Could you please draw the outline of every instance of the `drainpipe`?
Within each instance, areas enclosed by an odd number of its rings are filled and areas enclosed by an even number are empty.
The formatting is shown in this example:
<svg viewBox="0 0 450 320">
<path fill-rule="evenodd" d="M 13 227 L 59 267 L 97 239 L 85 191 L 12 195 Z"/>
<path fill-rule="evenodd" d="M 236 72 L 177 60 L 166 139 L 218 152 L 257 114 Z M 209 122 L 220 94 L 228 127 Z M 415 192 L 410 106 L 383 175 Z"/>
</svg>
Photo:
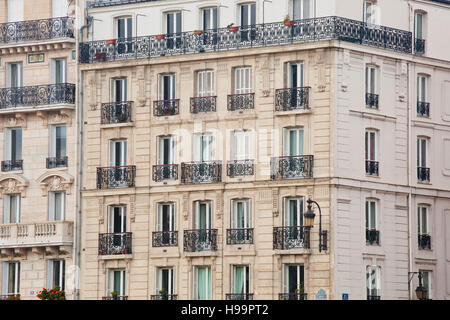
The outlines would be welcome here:
<svg viewBox="0 0 450 320">
<path fill-rule="evenodd" d="M 412 144 L 411 133 L 411 113 L 412 111 L 410 107 L 410 83 L 411 79 L 410 68 L 410 63 L 407 63 L 407 91 L 406 95 L 407 109 L 407 123 L 408 127 L 407 150 L 407 185 L 409 190 L 407 198 L 408 198 L 408 257 L 409 263 L 408 268 L 408 272 L 412 272 L 413 266 L 413 255 L 412 251 L 413 245 L 412 240 L 413 242 L 412 233 L 413 235 L 412 224 L 412 217 L 413 213 L 412 206 L 412 189 L 411 185 L 412 179 L 412 164 L 411 162 L 413 158 L 411 153 L 412 149 L 411 142 Z M 409 30 L 411 30 L 411 13 L 413 10 L 411 3 L 412 2 L 408 2 L 408 6 L 409 12 L 408 18 Z M 408 275 L 408 299 L 411 300 L 411 291 L 409 281 L 409 273 Z"/>
</svg>

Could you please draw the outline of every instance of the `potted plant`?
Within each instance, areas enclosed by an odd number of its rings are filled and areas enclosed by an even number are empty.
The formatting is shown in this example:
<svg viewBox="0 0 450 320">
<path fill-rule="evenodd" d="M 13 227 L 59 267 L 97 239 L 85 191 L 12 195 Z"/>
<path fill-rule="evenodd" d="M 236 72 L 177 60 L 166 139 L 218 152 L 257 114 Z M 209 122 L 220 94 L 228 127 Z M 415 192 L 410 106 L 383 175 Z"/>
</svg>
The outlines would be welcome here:
<svg viewBox="0 0 450 320">
<path fill-rule="evenodd" d="M 118 300 L 118 295 L 117 291 L 112 291 L 111 294 L 113 300 Z"/>
<path fill-rule="evenodd" d="M 294 21 L 289 18 L 289 15 L 286 15 L 283 22 L 285 26 L 292 26 L 294 23 Z"/>
<path fill-rule="evenodd" d="M 159 293 L 161 296 L 161 300 L 167 300 L 168 298 L 167 294 L 165 290 L 166 289 L 161 289 L 159 292 Z"/>
<path fill-rule="evenodd" d="M 109 39 L 111 40 L 106 40 L 106 44 L 113 44 L 117 41 L 114 39 Z"/>
<path fill-rule="evenodd" d="M 165 36 L 167 35 L 163 34 L 158 34 L 160 35 L 156 35 L 156 39 L 165 39 Z"/>
<path fill-rule="evenodd" d="M 227 26 L 228 31 L 233 32 L 238 31 L 239 27 L 238 26 L 234 26 L 234 23 L 232 23 Z"/>
<path fill-rule="evenodd" d="M 304 294 L 304 286 L 303 284 L 299 284 L 296 290 L 295 291 L 296 294 Z"/>
<path fill-rule="evenodd" d="M 203 34 L 203 30 L 196 30 L 195 29 L 194 34 L 199 35 Z"/>
<path fill-rule="evenodd" d="M 38 298 L 41 300 L 66 300 L 65 294 L 64 290 L 61 290 L 60 287 L 57 286 L 50 290 L 45 289 L 47 288 L 43 288 L 42 291 L 38 292 L 37 297 Z"/>
</svg>

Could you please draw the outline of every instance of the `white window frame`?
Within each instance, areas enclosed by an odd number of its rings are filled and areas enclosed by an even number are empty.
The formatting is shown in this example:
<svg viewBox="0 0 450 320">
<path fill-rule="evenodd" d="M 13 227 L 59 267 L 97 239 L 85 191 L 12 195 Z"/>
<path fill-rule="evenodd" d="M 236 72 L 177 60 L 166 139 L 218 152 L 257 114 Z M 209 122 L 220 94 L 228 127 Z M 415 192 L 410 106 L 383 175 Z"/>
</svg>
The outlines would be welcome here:
<svg viewBox="0 0 450 320">
<path fill-rule="evenodd" d="M 177 95 L 176 88 L 176 74 L 174 73 L 169 73 L 167 74 L 159 74 L 158 77 L 158 100 L 171 100 L 176 99 L 176 93 Z M 166 90 L 165 86 L 165 82 L 164 80 L 167 76 L 169 79 L 169 88 Z M 164 96 L 165 91 L 169 91 L 168 92 L 168 96 L 166 99 Z"/>
<path fill-rule="evenodd" d="M 157 203 L 157 209 L 156 226 L 156 230 L 159 232 L 163 231 L 163 210 L 164 206 L 168 206 L 169 208 L 168 216 L 169 218 L 169 229 L 171 230 L 165 230 L 168 231 L 176 231 L 176 206 L 174 202 L 167 202 L 162 203 Z"/>
<path fill-rule="evenodd" d="M 200 14 L 201 20 L 201 24 L 202 30 L 206 31 L 211 30 L 216 30 L 219 26 L 219 7 L 207 7 L 199 9 L 201 10 L 201 16 Z M 205 17 L 205 12 L 209 10 L 210 14 L 209 20 L 208 22 L 211 27 L 212 28 L 206 28 L 205 22 L 206 18 Z M 216 12 L 214 17 L 214 11 Z M 214 21 L 214 18 L 216 18 L 216 21 Z"/>
<path fill-rule="evenodd" d="M 290 62 L 286 64 L 288 68 L 287 73 L 288 74 L 286 87 L 291 88 L 297 88 L 304 87 L 305 85 L 305 67 L 304 62 Z M 295 67 L 297 71 L 297 75 L 294 79 L 293 70 L 294 66 Z M 293 83 L 295 82 L 296 84 Z"/>
<path fill-rule="evenodd" d="M 12 62 L 6 64 L 6 86 L 9 88 L 19 88 L 23 87 L 23 63 L 21 62 Z M 13 77 L 13 66 L 17 66 L 15 68 L 16 72 L 15 77 Z M 13 78 L 15 78 L 17 83 L 11 83 L 13 82 Z"/>
<path fill-rule="evenodd" d="M 110 140 L 110 147 L 109 162 L 110 166 L 114 167 L 119 166 L 126 166 L 127 164 L 127 147 L 128 145 L 127 140 L 121 139 L 119 140 Z M 121 157 L 120 158 L 120 164 L 115 163 L 116 159 L 117 145 L 118 143 L 120 146 Z"/>
<path fill-rule="evenodd" d="M 433 290 L 432 292 L 433 286 L 433 282 L 432 280 L 433 276 L 433 272 L 428 270 L 420 270 L 418 271 L 422 273 L 422 285 L 426 288 L 427 292 L 427 299 L 433 299 Z"/>
<path fill-rule="evenodd" d="M 297 156 L 304 155 L 305 139 L 305 134 L 304 129 L 303 127 L 299 127 L 297 128 L 283 128 L 283 156 Z M 295 153 L 295 150 L 291 150 L 290 137 L 291 139 L 291 132 L 296 132 L 296 137 L 295 146 L 297 150 Z"/>
<path fill-rule="evenodd" d="M 418 75 L 417 78 L 417 101 L 420 102 L 428 102 L 428 76 L 422 75 Z"/>
<path fill-rule="evenodd" d="M 365 132 L 365 160 L 368 161 L 377 161 L 378 157 L 377 153 L 378 151 L 378 134 L 377 130 L 369 129 L 368 128 Z M 374 140 L 372 144 L 370 137 L 373 136 Z M 372 147 L 373 149 L 373 158 L 371 155 Z"/>
<path fill-rule="evenodd" d="M 130 16 L 121 16 L 123 17 L 119 17 L 115 18 L 115 36 L 116 38 L 121 40 L 128 39 L 132 38 L 133 32 L 133 18 Z M 124 27 L 124 32 L 125 36 L 124 37 L 120 37 L 119 26 L 119 21 L 123 19 Z"/>
<path fill-rule="evenodd" d="M 236 130 L 232 131 L 231 142 L 231 160 L 248 160 L 252 159 L 252 131 L 248 130 Z"/>
<path fill-rule="evenodd" d="M 251 291 L 251 274 L 250 265 L 232 265 L 231 272 L 232 275 L 231 280 L 231 293 L 238 294 L 249 294 Z M 244 276 L 243 281 L 244 285 L 243 292 L 241 293 L 237 292 L 236 287 L 236 274 L 237 268 L 244 268 Z M 247 282 L 248 279 L 248 287 L 246 286 Z"/>
<path fill-rule="evenodd" d="M 53 18 L 64 17 L 68 16 L 68 5 L 67 0 L 52 0 L 52 16 Z"/>
<path fill-rule="evenodd" d="M 371 294 L 369 295 L 373 295 L 372 294 L 371 290 L 376 289 L 376 296 L 381 296 L 381 291 L 380 293 L 381 288 L 380 284 L 381 274 L 381 270 L 380 266 L 373 265 L 370 265 L 366 266 L 366 295 L 368 290 Z M 376 280 L 374 284 L 372 280 Z M 372 277 L 373 271 L 375 271 L 373 276 Z"/>
<path fill-rule="evenodd" d="M 238 208 L 239 204 L 241 204 L 243 212 L 243 219 L 244 217 L 243 226 L 239 228 L 243 228 L 247 229 L 252 227 L 251 206 L 251 199 L 232 199 L 231 202 L 231 209 L 232 207 L 231 216 L 231 228 L 234 229 L 238 229 Z"/>
<path fill-rule="evenodd" d="M 207 97 L 214 96 L 215 92 L 214 83 L 214 70 L 202 70 L 197 72 L 197 97 Z"/>
<path fill-rule="evenodd" d="M 167 135 L 169 136 L 159 136 L 157 137 L 158 155 L 158 165 L 164 165 L 175 164 L 176 162 L 176 136 L 172 135 Z M 169 140 L 168 160 L 166 164 L 164 160 L 165 146 L 166 146 L 165 141 Z"/>
<path fill-rule="evenodd" d="M 208 300 L 212 299 L 212 278 L 213 280 L 212 273 L 212 267 L 208 265 L 209 266 L 194 266 L 193 269 L 193 275 L 194 273 L 193 280 L 193 300 L 199 300 L 198 297 L 198 272 L 200 268 L 206 268 L 206 279 L 205 283 L 207 296 L 206 300 Z"/>
<path fill-rule="evenodd" d="M 65 260 L 62 260 L 59 259 L 55 260 L 48 260 L 47 267 L 47 287 L 48 289 L 52 289 L 57 286 L 60 287 L 61 290 L 65 290 Z M 56 280 L 59 283 L 55 283 L 55 268 L 59 268 L 59 279 Z"/>
<path fill-rule="evenodd" d="M 50 63 L 51 71 L 51 83 L 54 84 L 63 84 L 68 82 L 67 79 L 67 59 L 65 58 L 54 58 L 56 59 L 51 59 Z M 58 76 L 58 71 L 59 70 L 59 74 Z M 59 69 L 58 69 L 58 65 L 59 65 Z M 60 79 L 57 78 L 59 77 Z"/>
<path fill-rule="evenodd" d="M 49 207 L 49 221 L 63 221 L 65 220 L 66 212 L 66 192 L 64 191 L 60 191 L 54 192 L 52 191 L 48 193 Z M 59 211 L 60 209 L 60 217 L 57 216 L 57 211 L 58 209 L 56 205 L 57 204 L 56 199 L 57 197 L 61 197 L 61 201 Z"/>
<path fill-rule="evenodd" d="M 313 5 L 311 0 L 292 0 L 291 3 L 291 8 L 290 12 L 292 13 L 292 19 L 294 20 L 298 20 L 307 19 L 312 17 L 312 11 Z M 296 9 L 298 8 L 300 12 L 298 14 L 296 10 Z"/>
<path fill-rule="evenodd" d="M 123 233 L 127 232 L 128 225 L 127 216 L 127 207 L 124 205 L 110 205 L 112 206 L 108 206 L 108 233 Z M 120 222 L 120 231 L 114 231 L 115 223 L 115 211 L 114 213 L 115 208 L 119 208 Z"/>
<path fill-rule="evenodd" d="M 378 68 L 376 66 L 372 65 L 366 65 L 365 76 L 366 93 L 375 94 L 377 94 L 377 89 L 378 91 L 377 84 L 377 72 Z"/>
<path fill-rule="evenodd" d="M 111 89 L 111 102 L 123 102 L 128 100 L 128 93 L 127 78 L 112 78 L 110 87 Z M 119 91 L 119 95 L 123 98 L 119 100 L 118 101 L 118 96 L 117 92 Z"/>
<path fill-rule="evenodd" d="M 212 161 L 214 158 L 214 136 L 209 133 L 201 133 L 193 135 L 193 161 L 197 161 L 201 162 Z"/>
<path fill-rule="evenodd" d="M 21 194 L 4 194 L 3 197 L 3 204 L 4 208 L 3 213 L 3 223 L 5 224 L 20 223 L 21 221 Z M 15 214 L 11 212 L 11 204 L 14 200 L 16 210 Z M 10 218 L 14 217 L 14 221 Z"/>
<path fill-rule="evenodd" d="M 206 229 L 212 229 L 213 225 L 212 202 L 211 200 L 207 200 L 205 201 L 195 201 L 194 204 L 194 229 L 201 229 L 200 226 L 200 205 L 205 205 L 206 207 L 206 221 L 205 219 L 206 225 Z"/>
<path fill-rule="evenodd" d="M 376 3 L 375 3 L 372 1 L 364 1 L 363 6 L 363 22 L 370 24 L 375 24 L 376 22 Z"/>
<path fill-rule="evenodd" d="M 291 294 L 296 292 L 289 292 L 289 267 L 296 267 L 297 269 L 297 286 L 296 284 L 297 289 L 301 289 L 299 288 L 302 284 L 304 288 L 305 286 L 305 269 L 303 264 L 284 264 L 282 269 L 283 275 L 282 273 L 283 283 L 283 293 L 287 293 Z M 303 284 L 301 281 L 301 270 L 303 267 Z"/>
<path fill-rule="evenodd" d="M 20 294 L 20 275 L 21 269 L 20 262 L 18 261 L 9 261 L 7 262 L 3 262 L 2 286 L 2 291 L 4 295 L 16 295 Z M 9 290 L 9 282 L 11 265 L 13 265 L 14 273 L 14 281 L 12 290 Z"/>
<path fill-rule="evenodd" d="M 175 268 L 173 267 L 157 267 L 156 276 L 156 282 L 155 280 L 156 286 L 156 294 L 160 296 L 160 292 L 162 289 L 162 283 L 163 271 L 166 270 L 168 271 L 168 289 L 166 293 L 168 295 L 174 295 L 175 293 Z"/>
<path fill-rule="evenodd" d="M 427 205 L 418 205 L 418 231 L 419 235 L 430 235 L 430 214 L 429 216 L 430 207 Z M 425 221 L 425 227 L 424 224 L 424 219 Z"/>
<path fill-rule="evenodd" d="M 249 3 L 244 3 L 239 5 L 238 10 L 239 8 L 239 21 L 241 26 L 252 26 L 257 24 L 258 22 L 257 7 L 256 2 L 247 2 Z M 247 18 L 248 24 L 246 25 L 244 25 L 243 20 L 243 8 L 244 6 L 248 6 L 247 14 Z M 254 23 L 252 23 L 252 6 L 255 6 L 255 19 Z"/>
<path fill-rule="evenodd" d="M 24 21 L 24 0 L 8 0 L 7 4 L 8 8 L 8 14 L 7 12 L 8 22 L 15 22 Z"/>
<path fill-rule="evenodd" d="M 23 132 L 22 128 L 5 128 L 5 160 L 22 160 L 23 154 L 22 155 L 23 147 Z M 16 148 L 14 158 L 13 155 L 13 149 L 12 132 L 15 131 L 20 132 L 20 143 L 18 143 L 19 139 L 16 139 Z"/>
<path fill-rule="evenodd" d="M 247 94 L 252 93 L 252 67 L 248 66 L 241 66 L 243 67 L 238 67 L 234 68 L 234 93 L 237 94 Z"/>
<path fill-rule="evenodd" d="M 379 230 L 378 205 L 378 200 L 374 199 L 366 199 L 365 204 L 365 212 L 366 230 L 372 230 L 374 229 L 378 231 Z M 372 215 L 374 219 L 374 225 L 372 225 Z"/>
<path fill-rule="evenodd" d="M 417 140 L 417 166 L 420 167 L 428 167 L 428 149 L 429 139 L 425 137 L 418 137 Z M 423 141 L 425 141 L 424 145 L 426 146 L 423 146 Z M 423 159 L 423 154 L 425 157 L 425 159 Z M 423 151 L 423 148 L 425 148 L 425 151 Z"/>
<path fill-rule="evenodd" d="M 108 286 L 106 295 L 109 296 L 112 294 L 110 293 L 114 291 L 114 273 L 116 272 L 120 272 L 119 289 L 119 291 L 117 291 L 117 296 L 126 296 L 126 270 L 124 269 L 109 269 L 108 272 Z"/>
<path fill-rule="evenodd" d="M 424 38 L 424 21 L 425 15 L 423 12 L 419 12 L 415 11 L 414 14 L 414 36 L 416 39 L 420 39 L 423 40 Z M 420 31 L 419 28 L 418 19 L 419 15 L 421 20 L 420 25 Z"/>
<path fill-rule="evenodd" d="M 56 141 L 57 137 L 57 128 L 65 128 L 64 132 L 65 134 L 64 138 L 65 142 L 64 152 L 62 155 L 61 151 L 59 152 L 61 157 L 65 157 L 67 154 L 67 126 L 64 124 L 60 125 L 51 125 L 50 128 L 50 149 L 49 156 L 52 157 L 56 157 L 58 152 L 57 151 L 57 145 Z"/>
<path fill-rule="evenodd" d="M 304 220 L 305 202 L 305 198 L 302 196 L 297 196 L 295 197 L 285 197 L 284 200 L 284 206 L 283 225 L 286 227 L 297 227 L 304 226 L 305 221 Z M 294 226 L 292 220 L 291 222 L 290 209 L 290 202 L 292 201 L 296 201 L 297 203 L 297 212 L 295 213 L 297 222 L 296 226 L 295 224 Z"/>
</svg>

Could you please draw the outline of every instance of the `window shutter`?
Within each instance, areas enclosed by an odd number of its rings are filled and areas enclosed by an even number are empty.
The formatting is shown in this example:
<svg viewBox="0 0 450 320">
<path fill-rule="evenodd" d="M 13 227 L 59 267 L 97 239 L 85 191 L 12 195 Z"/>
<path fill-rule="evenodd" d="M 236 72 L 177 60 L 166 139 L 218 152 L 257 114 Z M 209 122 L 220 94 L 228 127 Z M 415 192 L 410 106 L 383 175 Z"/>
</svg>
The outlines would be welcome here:
<svg viewBox="0 0 450 320">
<path fill-rule="evenodd" d="M 3 211 L 4 217 L 3 215 L 4 224 L 9 224 L 11 223 L 10 218 L 11 215 L 10 210 L 10 195 L 4 195 L 3 198 L 4 209 Z"/>
<path fill-rule="evenodd" d="M 8 281 L 9 263 L 7 262 L 3 262 L 2 265 L 2 294 L 8 294 Z"/>
<path fill-rule="evenodd" d="M 55 221 L 55 194 L 54 192 L 50 192 L 48 193 L 49 213 L 49 221 Z"/>
<path fill-rule="evenodd" d="M 54 261 L 52 260 L 48 260 L 47 263 L 47 289 L 53 289 L 54 285 L 53 280 L 53 267 Z"/>
<path fill-rule="evenodd" d="M 50 128 L 50 157 L 55 157 L 56 155 L 56 127 L 55 125 L 51 125 Z"/>
</svg>

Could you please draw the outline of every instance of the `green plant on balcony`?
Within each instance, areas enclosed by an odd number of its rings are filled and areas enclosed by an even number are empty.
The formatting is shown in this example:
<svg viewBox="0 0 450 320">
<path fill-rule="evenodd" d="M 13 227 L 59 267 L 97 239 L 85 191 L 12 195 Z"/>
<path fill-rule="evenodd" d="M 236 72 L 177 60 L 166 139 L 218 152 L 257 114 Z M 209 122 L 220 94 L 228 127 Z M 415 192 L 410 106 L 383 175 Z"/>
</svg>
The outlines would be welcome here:
<svg viewBox="0 0 450 320">
<path fill-rule="evenodd" d="M 15 294 L 17 295 L 10 295 L 6 298 L 3 300 L 8 301 L 21 300 L 20 298 L 20 294 Z"/>
<path fill-rule="evenodd" d="M 299 284 L 296 290 L 295 289 L 295 293 L 299 294 L 303 294 L 304 292 L 304 286 L 303 284 Z"/>
<path fill-rule="evenodd" d="M 55 286 L 53 289 L 49 290 L 48 290 L 45 288 L 42 289 L 42 291 L 38 292 L 37 297 L 41 300 L 66 300 L 65 294 L 64 290 L 61 290 L 59 286 Z"/>
</svg>

